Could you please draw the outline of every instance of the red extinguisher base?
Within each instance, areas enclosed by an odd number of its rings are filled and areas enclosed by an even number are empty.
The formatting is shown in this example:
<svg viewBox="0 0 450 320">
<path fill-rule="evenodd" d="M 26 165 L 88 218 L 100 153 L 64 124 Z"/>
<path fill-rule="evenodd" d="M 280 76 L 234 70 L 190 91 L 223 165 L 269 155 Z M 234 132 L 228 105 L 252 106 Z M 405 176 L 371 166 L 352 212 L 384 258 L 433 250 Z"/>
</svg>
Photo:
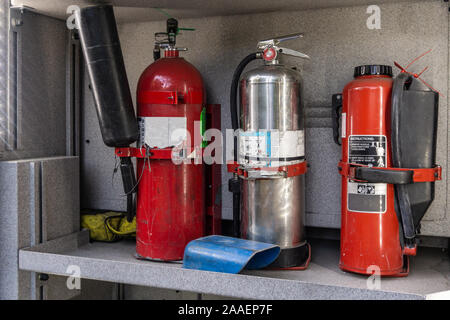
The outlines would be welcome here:
<svg viewBox="0 0 450 320">
<path fill-rule="evenodd" d="M 386 277 L 404 277 L 408 276 L 409 272 L 409 256 L 404 255 L 403 258 L 403 266 L 400 268 L 398 268 L 390 270 L 380 270 L 378 274 L 381 276 Z M 376 272 L 374 268 L 361 269 L 353 267 L 348 266 L 340 262 L 339 264 L 339 268 L 344 271 L 346 272 L 350 272 L 365 275 L 372 275 Z"/>
<path fill-rule="evenodd" d="M 171 250 L 166 250 L 164 253 L 158 250 L 156 250 L 150 245 L 141 244 L 137 244 L 136 249 L 135 257 L 142 260 L 161 261 L 168 261 L 166 262 L 182 260 L 184 253 L 184 245 L 178 248 L 174 248 Z"/>
<path fill-rule="evenodd" d="M 134 256 L 135 256 L 136 259 L 141 260 L 151 261 L 166 262 L 171 262 L 182 261 L 183 259 L 183 257 L 179 258 L 179 257 L 171 259 L 165 259 L 157 258 L 142 256 L 140 255 L 136 252 Z"/>
</svg>

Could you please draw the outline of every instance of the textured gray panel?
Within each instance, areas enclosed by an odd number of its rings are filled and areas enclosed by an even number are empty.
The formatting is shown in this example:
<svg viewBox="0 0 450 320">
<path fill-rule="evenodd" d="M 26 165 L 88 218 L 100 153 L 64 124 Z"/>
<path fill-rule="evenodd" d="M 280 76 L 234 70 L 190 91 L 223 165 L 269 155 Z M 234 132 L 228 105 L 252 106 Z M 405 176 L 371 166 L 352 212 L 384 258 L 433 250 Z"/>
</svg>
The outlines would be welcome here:
<svg viewBox="0 0 450 320">
<path fill-rule="evenodd" d="M 120 159 L 115 159 L 114 149 L 105 146 L 102 139 L 99 125 L 94 103 L 93 97 L 89 88 L 89 82 L 87 73 L 84 73 L 83 90 L 83 95 L 81 109 L 81 139 L 80 144 L 81 166 L 81 208 L 102 209 L 121 211 L 126 211 L 126 198 L 123 191 L 120 169 L 114 175 L 114 169 Z"/>
<path fill-rule="evenodd" d="M 63 276 L 49 275 L 48 280 L 42 281 L 37 280 L 38 285 L 42 286 L 42 300 L 64 300 L 71 299 L 77 297 L 81 294 L 81 290 L 75 289 L 71 290 L 67 289 L 67 285 L 66 283 L 68 278 Z"/>
<path fill-rule="evenodd" d="M 438 235 L 450 237 L 450 214 L 449 210 L 437 206 L 433 203 L 429 213 L 424 218 L 425 221 L 422 224 L 421 233 L 428 235 Z M 448 130 L 448 126 L 440 120 L 439 123 L 439 135 L 440 143 L 438 146 L 439 158 L 441 159 L 445 157 L 450 158 L 450 140 L 448 137 L 450 133 Z M 450 181 L 448 178 L 448 170 L 443 171 L 444 180 L 438 183 L 439 186 L 437 191 L 440 195 L 440 199 L 445 196 L 443 183 L 446 183 L 446 190 L 445 188 L 447 203 L 448 205 L 450 194 L 448 190 L 450 186 Z M 440 112 L 439 116 L 441 116 L 442 112 L 450 112 L 450 111 L 445 108 L 443 101 L 447 100 L 447 107 L 450 103 L 450 81 L 447 82 L 448 89 L 447 94 L 444 93 L 444 97 L 440 96 Z M 450 67 L 450 55 L 449 53 L 448 58 L 447 71 Z M 449 36 L 450 34 L 450 22 L 447 25 Z M 448 50 L 450 51 L 450 41 L 447 39 Z M 447 123 L 450 123 L 450 117 L 447 117 Z M 450 14 L 447 19 L 450 21 Z M 441 145 L 445 143 L 445 146 Z"/>
<path fill-rule="evenodd" d="M 184 32 L 178 39 L 178 46 L 189 46 L 189 51 L 181 54 L 199 69 L 205 80 L 209 103 L 222 103 L 222 128 L 231 128 L 229 112 L 229 89 L 233 71 L 243 57 L 254 50 L 258 40 L 272 36 L 300 31 L 306 34 L 302 40 L 285 43 L 287 47 L 305 52 L 312 57 L 311 61 L 299 61 L 294 58 L 286 58 L 286 62 L 301 71 L 304 79 L 304 94 L 308 117 L 306 130 L 315 130 L 314 134 L 308 133 L 307 157 L 311 165 L 307 180 L 308 194 L 308 209 L 307 224 L 311 226 L 339 227 L 339 177 L 336 166 L 340 157 L 339 150 L 332 142 L 331 130 L 327 130 L 332 122 L 326 112 L 331 103 L 331 94 L 340 92 L 353 75 L 353 67 L 362 64 L 375 63 L 392 65 L 394 60 L 404 65 L 432 47 L 433 52 L 412 66 L 411 71 L 419 71 L 427 65 L 430 69 L 423 74 L 424 79 L 448 97 L 448 73 L 449 31 L 448 4 L 439 1 L 381 4 L 381 30 L 369 30 L 366 26 L 366 6 L 321 9 L 315 10 L 187 19 L 180 20 L 180 26 L 196 27 L 196 32 Z M 84 155 L 89 161 L 83 160 L 84 170 L 89 173 L 87 186 L 89 205 L 98 208 L 124 210 L 126 201 L 116 196 L 121 193 L 120 178 L 112 185 L 110 181 L 114 164 L 113 154 L 102 145 L 96 121 L 91 127 L 93 114 L 89 114 L 89 126 L 84 126 L 84 134 L 90 138 L 90 144 Z M 118 26 L 131 90 L 135 92 L 139 74 L 152 62 L 153 34 L 158 31 L 165 30 L 165 22 L 126 23 Z M 438 183 L 435 200 L 426 216 L 423 230 L 424 234 L 448 235 L 449 225 L 446 218 L 447 180 L 444 174 L 444 180 Z M 447 171 L 447 99 L 441 99 L 439 119 L 438 162 Z M 223 211 L 222 216 L 228 219 L 232 217 L 231 196 L 227 187 L 228 173 L 223 165 Z M 329 190 L 327 195 L 323 190 Z"/>
<path fill-rule="evenodd" d="M 124 285 L 124 299 L 127 300 L 198 300 L 198 294 L 196 293 L 176 290 L 171 290 L 159 288 L 138 286 Z"/>
<path fill-rule="evenodd" d="M 0 224 L 2 227 L 0 231 L 0 254 L 1 258 L 0 267 L 0 299 L 8 299 L 31 298 L 32 291 L 30 285 L 30 273 L 18 270 L 18 249 L 24 247 L 35 244 L 32 238 L 34 227 L 32 223 L 36 221 L 33 198 L 30 194 L 34 187 L 33 177 L 35 172 L 34 167 L 26 163 L 0 162 Z"/>
<path fill-rule="evenodd" d="M 81 279 L 81 293 L 76 297 L 72 299 L 77 300 L 111 300 L 111 299 L 115 300 L 117 297 L 115 290 L 116 290 L 116 284 L 108 282 L 97 281 L 86 279 Z"/>
<path fill-rule="evenodd" d="M 7 127 L 8 118 L 7 113 L 8 107 L 7 102 L 8 96 L 7 92 L 8 86 L 8 82 L 6 81 L 8 74 L 8 69 L 7 65 L 8 59 L 8 33 L 9 17 L 8 2 L 3 0 L 0 4 L 0 152 L 4 150 L 6 146 L 7 136 Z"/>
<path fill-rule="evenodd" d="M 44 229 L 43 241 L 48 241 L 74 232 L 80 230 L 80 221 L 79 170 L 79 162 L 78 157 L 62 157 L 58 159 L 45 159 L 41 160 L 42 192 L 42 210 Z"/>
<path fill-rule="evenodd" d="M 75 30 L 70 30 L 68 37 L 68 41 L 66 49 L 66 99 L 66 156 L 79 156 L 80 132 L 80 127 L 81 123 L 80 114 L 80 108 L 82 96 L 80 87 L 82 82 L 81 80 L 82 70 L 81 63 L 85 63 L 81 59 L 82 54 L 79 41 L 75 35 Z"/>
<path fill-rule="evenodd" d="M 17 150 L 0 152 L 0 159 L 5 160 L 50 156 L 62 156 L 66 154 L 66 139 L 65 74 L 66 67 L 65 56 L 67 30 L 64 22 L 25 10 L 24 11 L 14 10 L 13 14 L 16 19 L 21 21 L 21 25 L 13 28 L 13 34 L 17 34 L 17 57 L 11 57 L 17 60 L 17 70 L 12 70 L 11 76 L 13 79 L 17 71 L 17 106 L 12 98 L 10 107 L 16 115 L 17 134 L 15 140 Z M 11 92 L 13 96 L 16 88 L 13 87 Z M 15 49 L 11 48 L 13 56 Z"/>
<path fill-rule="evenodd" d="M 337 162 L 340 157 L 340 148 L 334 142 L 332 138 L 332 128 L 306 128 L 306 148 L 307 160 L 310 164 L 306 177 L 306 214 L 307 212 L 306 221 L 307 225 L 321 227 L 332 227 L 336 228 L 340 227 L 340 201 L 341 197 L 340 186 L 340 176 L 337 172 Z"/>
<path fill-rule="evenodd" d="M 46 232 L 51 236 L 55 237 L 65 235 L 79 230 L 79 219 L 78 164 L 78 158 L 72 157 L 61 157 L 12 161 L 0 161 L 0 223 L 2 227 L 0 231 L 0 254 L 2 258 L 0 262 L 0 299 L 34 299 L 38 298 L 37 286 L 44 286 L 44 295 L 51 294 L 55 291 L 61 298 L 70 298 L 77 292 L 69 292 L 65 287 L 61 287 L 61 280 L 51 279 L 47 282 L 39 282 L 34 273 L 19 271 L 18 266 L 18 249 L 31 246 L 46 240 Z M 40 225 L 42 220 L 44 225 L 42 233 Z M 66 183 L 71 188 L 66 188 Z M 51 214 L 48 210 L 52 210 Z"/>
</svg>

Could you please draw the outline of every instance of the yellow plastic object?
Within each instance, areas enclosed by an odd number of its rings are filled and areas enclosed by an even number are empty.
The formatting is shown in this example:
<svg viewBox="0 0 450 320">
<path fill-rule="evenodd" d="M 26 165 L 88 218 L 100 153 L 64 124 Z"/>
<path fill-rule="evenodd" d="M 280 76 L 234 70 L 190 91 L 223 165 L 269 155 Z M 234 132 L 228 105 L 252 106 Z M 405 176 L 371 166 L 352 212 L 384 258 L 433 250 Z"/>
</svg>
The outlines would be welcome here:
<svg viewBox="0 0 450 320">
<path fill-rule="evenodd" d="M 130 222 L 129 223 L 125 216 L 122 215 L 122 216 L 119 222 L 118 226 L 114 223 L 115 217 L 109 217 L 105 219 L 106 224 L 109 230 L 113 233 L 120 236 L 135 236 L 136 230 L 136 217 L 134 217 L 132 221 Z"/>
<path fill-rule="evenodd" d="M 83 214 L 81 217 L 81 227 L 90 230 L 90 240 L 111 242 L 116 241 L 124 237 L 135 237 L 136 227 L 135 217 L 132 222 L 128 222 L 126 218 L 123 214 L 115 212 L 105 212 L 107 213 L 89 214 Z"/>
</svg>

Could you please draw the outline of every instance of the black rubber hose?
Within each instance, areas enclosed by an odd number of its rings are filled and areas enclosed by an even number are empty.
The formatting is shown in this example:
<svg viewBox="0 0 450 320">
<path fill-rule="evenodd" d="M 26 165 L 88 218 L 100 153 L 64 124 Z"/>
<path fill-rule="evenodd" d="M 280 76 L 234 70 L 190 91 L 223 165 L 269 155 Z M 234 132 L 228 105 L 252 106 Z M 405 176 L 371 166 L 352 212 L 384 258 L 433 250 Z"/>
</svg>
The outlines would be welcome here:
<svg viewBox="0 0 450 320">
<path fill-rule="evenodd" d="M 134 193 L 129 193 L 131 194 L 127 194 L 127 213 L 126 217 L 128 222 L 131 222 L 133 219 L 135 215 L 133 199 L 134 199 L 133 194 Z"/>
<path fill-rule="evenodd" d="M 228 183 L 229 191 L 232 192 L 233 196 L 233 227 L 232 225 L 233 231 L 233 236 L 237 238 L 241 237 L 240 236 L 240 219 L 239 215 L 240 211 L 240 183 L 239 178 L 235 173 L 233 177 L 233 178 L 229 179 Z"/>
<path fill-rule="evenodd" d="M 231 113 L 232 127 L 235 132 L 239 127 L 237 104 L 237 95 L 240 77 L 247 64 L 254 60 L 259 58 L 258 53 L 255 52 L 248 55 L 240 62 L 233 75 L 230 93 L 230 111 Z M 229 187 L 233 194 L 233 234 L 236 238 L 240 236 L 240 193 L 239 178 L 235 175 L 229 182 Z M 238 137 L 234 136 L 234 160 L 237 161 L 237 138 Z"/>
<path fill-rule="evenodd" d="M 230 95 L 230 109 L 232 122 L 232 126 L 233 130 L 237 130 L 239 127 L 237 112 L 237 94 L 239 82 L 240 77 L 247 64 L 254 60 L 259 58 L 256 52 L 247 56 L 240 62 L 233 75 L 231 88 Z"/>
<path fill-rule="evenodd" d="M 233 236 L 237 238 L 241 237 L 240 236 L 240 191 L 238 192 L 234 192 L 233 195 Z M 237 180 L 240 178 L 236 178 Z"/>
<path fill-rule="evenodd" d="M 133 203 L 133 193 L 137 193 L 137 185 L 136 178 L 134 172 L 133 164 L 130 157 L 120 157 L 120 167 L 122 178 L 124 191 L 127 196 L 127 219 L 130 223 L 135 215 L 135 211 Z"/>
<path fill-rule="evenodd" d="M 159 47 L 155 47 L 153 51 L 153 55 L 154 61 L 158 61 L 156 60 L 160 59 L 161 56 L 160 49 Z"/>
</svg>

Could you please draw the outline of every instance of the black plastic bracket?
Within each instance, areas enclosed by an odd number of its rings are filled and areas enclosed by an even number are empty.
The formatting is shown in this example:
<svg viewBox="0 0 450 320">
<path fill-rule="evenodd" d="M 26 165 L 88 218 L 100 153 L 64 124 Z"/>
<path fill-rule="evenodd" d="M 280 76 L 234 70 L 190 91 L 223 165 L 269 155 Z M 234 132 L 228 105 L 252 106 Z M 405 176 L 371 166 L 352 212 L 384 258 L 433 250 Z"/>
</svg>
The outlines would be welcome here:
<svg viewBox="0 0 450 320">
<path fill-rule="evenodd" d="M 342 94 L 338 93 L 340 94 L 333 94 L 332 97 L 332 119 L 333 137 L 334 141 L 337 145 L 341 145 L 340 135 L 339 130 L 340 126 L 339 123 L 340 115 L 342 108 Z"/>
</svg>

